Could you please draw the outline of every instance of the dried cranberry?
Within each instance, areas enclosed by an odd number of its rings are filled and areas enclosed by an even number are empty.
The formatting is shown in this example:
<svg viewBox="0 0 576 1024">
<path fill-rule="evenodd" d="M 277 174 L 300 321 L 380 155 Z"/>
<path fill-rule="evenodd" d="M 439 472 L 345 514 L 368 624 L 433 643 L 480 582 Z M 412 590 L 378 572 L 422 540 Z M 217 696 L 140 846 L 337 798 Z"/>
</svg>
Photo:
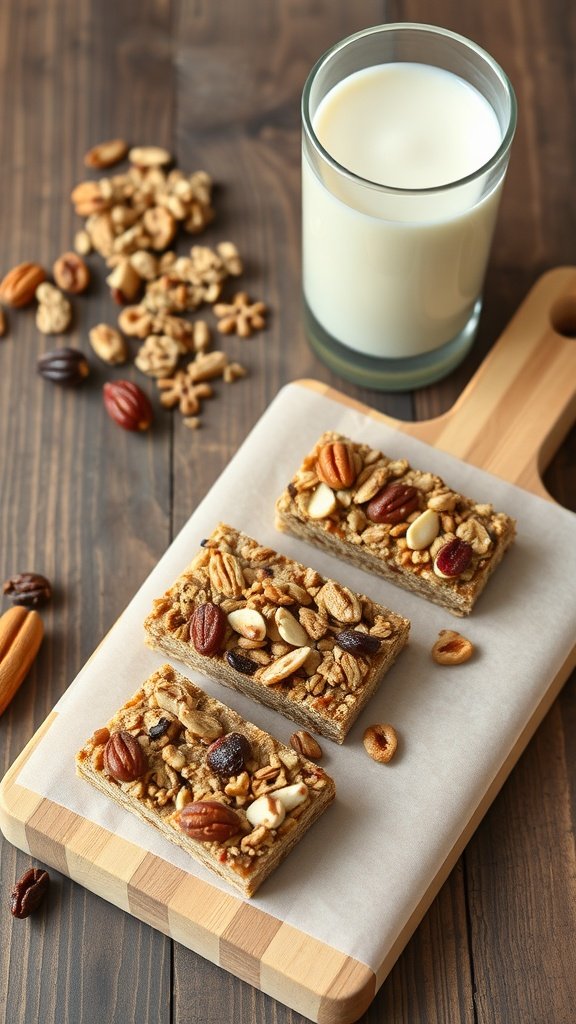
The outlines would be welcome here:
<svg viewBox="0 0 576 1024">
<path fill-rule="evenodd" d="M 210 745 L 207 751 L 207 762 L 212 771 L 219 775 L 227 777 L 238 774 L 244 770 L 246 760 L 250 757 L 251 749 L 249 742 L 243 734 L 232 732 L 217 739 Z"/>
</svg>

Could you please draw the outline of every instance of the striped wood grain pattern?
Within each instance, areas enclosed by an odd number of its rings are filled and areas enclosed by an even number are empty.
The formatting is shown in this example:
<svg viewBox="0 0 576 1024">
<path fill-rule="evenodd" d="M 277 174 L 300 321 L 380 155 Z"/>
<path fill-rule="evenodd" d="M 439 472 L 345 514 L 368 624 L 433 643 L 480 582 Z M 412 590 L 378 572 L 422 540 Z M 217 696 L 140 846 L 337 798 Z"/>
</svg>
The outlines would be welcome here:
<svg viewBox="0 0 576 1024">
<path fill-rule="evenodd" d="M 57 715 L 53 713 L 3 780 L 0 789 L 0 823 L 7 838 L 40 861 L 51 866 L 165 935 L 172 937 L 256 988 L 261 989 L 321 1024 L 345 1024 L 356 1019 L 369 1004 L 375 992 L 375 975 L 369 968 L 228 893 L 222 892 L 69 810 L 31 792 L 17 783 L 18 773 Z"/>
</svg>

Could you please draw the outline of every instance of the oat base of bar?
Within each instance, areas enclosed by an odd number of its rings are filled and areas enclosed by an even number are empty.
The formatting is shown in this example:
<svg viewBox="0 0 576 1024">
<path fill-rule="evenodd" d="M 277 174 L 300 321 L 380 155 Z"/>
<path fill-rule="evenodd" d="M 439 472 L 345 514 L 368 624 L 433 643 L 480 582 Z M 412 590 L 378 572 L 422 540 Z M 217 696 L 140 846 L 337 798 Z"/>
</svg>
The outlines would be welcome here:
<svg viewBox="0 0 576 1024">
<path fill-rule="evenodd" d="M 411 467 L 406 459 L 392 459 L 366 444 L 357 443 L 334 431 L 323 434 L 276 502 L 276 526 L 331 553 L 439 605 L 458 616 L 468 615 L 515 536 L 515 522 L 507 514 L 495 511 L 489 502 L 478 502 L 457 492 L 436 474 Z"/>
<path fill-rule="evenodd" d="M 222 522 L 205 541 L 198 555 L 163 596 L 156 601 L 144 624 L 147 644 L 252 697 L 312 731 L 340 743 L 408 640 L 409 622 L 401 616 L 309 568 L 291 560 Z"/>
<path fill-rule="evenodd" d="M 116 802 L 152 826 L 248 898 L 252 895 L 335 798 L 335 782 L 320 768 L 204 692 L 167 664 L 154 673 L 104 727 L 97 729 L 75 758 L 78 774 Z"/>
</svg>

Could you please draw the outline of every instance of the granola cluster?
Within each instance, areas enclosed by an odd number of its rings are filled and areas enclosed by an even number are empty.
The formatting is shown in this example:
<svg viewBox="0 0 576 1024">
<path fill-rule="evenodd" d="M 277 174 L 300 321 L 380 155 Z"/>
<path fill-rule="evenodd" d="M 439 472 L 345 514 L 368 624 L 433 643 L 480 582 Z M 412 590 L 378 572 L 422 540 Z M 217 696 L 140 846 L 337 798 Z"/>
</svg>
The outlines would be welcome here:
<svg viewBox="0 0 576 1024">
<path fill-rule="evenodd" d="M 356 443 L 335 432 L 326 432 L 306 457 L 277 503 L 278 525 L 293 532 L 295 523 L 310 531 L 310 539 L 323 544 L 323 538 L 340 542 L 339 552 L 376 570 L 378 560 L 400 584 L 406 577 L 431 583 L 439 592 L 473 590 L 476 581 L 491 570 L 490 561 L 501 556 L 502 548 L 514 537 L 514 523 L 507 514 L 495 512 L 491 504 L 476 502 L 452 489 L 437 474 L 412 468 L 406 459 L 392 459 L 367 444 Z M 370 565 L 363 560 L 367 554 L 374 557 Z"/>
<path fill-rule="evenodd" d="M 407 621 L 333 580 L 322 578 L 318 572 L 295 562 L 222 523 L 203 544 L 202 550 L 165 596 L 155 601 L 153 614 L 145 625 L 155 641 L 160 631 L 182 643 L 191 654 L 206 654 L 214 664 L 220 664 L 258 685 L 263 701 L 278 695 L 289 705 L 286 714 L 313 712 L 317 720 L 339 724 L 351 724 L 366 699 L 365 689 L 373 686 L 376 672 L 408 638 Z"/>
<path fill-rule="evenodd" d="M 229 817 L 239 826 L 228 838 L 203 839 L 204 850 L 220 864 L 225 863 L 241 877 L 247 878 L 254 869 L 254 862 L 276 844 L 282 843 L 296 827 L 299 820 L 333 783 L 324 771 L 203 692 L 166 664 L 148 679 L 140 690 L 115 714 L 106 727 L 97 730 L 78 755 L 77 762 L 81 775 L 86 764 L 153 814 L 160 814 L 163 820 L 178 833 L 183 831 L 181 813 L 186 808 L 198 808 L 217 820 L 218 804 L 235 813 Z M 138 743 L 138 777 L 122 781 L 112 775 L 106 753 L 112 740 L 127 734 Z M 232 735 L 242 738 L 245 754 L 240 763 L 217 772 L 210 765 L 211 745 Z M 281 822 L 276 826 L 258 810 L 276 793 L 285 806 Z M 130 777 L 130 764 L 123 763 L 124 773 Z"/>
</svg>

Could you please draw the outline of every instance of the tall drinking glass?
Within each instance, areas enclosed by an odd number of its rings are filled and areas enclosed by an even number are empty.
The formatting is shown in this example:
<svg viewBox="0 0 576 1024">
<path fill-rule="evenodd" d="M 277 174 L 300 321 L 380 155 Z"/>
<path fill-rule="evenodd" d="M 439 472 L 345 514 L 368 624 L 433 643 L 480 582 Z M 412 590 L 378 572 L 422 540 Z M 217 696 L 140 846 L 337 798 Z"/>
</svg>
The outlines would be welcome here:
<svg viewBox="0 0 576 1024">
<path fill-rule="evenodd" d="M 440 27 L 406 23 L 372 27 L 340 42 L 321 57 L 307 79 L 302 98 L 303 285 L 305 326 L 313 349 L 335 372 L 361 385 L 384 390 L 400 390 L 423 386 L 446 375 L 465 357 L 475 338 L 482 305 L 482 291 L 516 120 L 516 101 L 510 82 L 498 64 L 475 43 Z"/>
</svg>

